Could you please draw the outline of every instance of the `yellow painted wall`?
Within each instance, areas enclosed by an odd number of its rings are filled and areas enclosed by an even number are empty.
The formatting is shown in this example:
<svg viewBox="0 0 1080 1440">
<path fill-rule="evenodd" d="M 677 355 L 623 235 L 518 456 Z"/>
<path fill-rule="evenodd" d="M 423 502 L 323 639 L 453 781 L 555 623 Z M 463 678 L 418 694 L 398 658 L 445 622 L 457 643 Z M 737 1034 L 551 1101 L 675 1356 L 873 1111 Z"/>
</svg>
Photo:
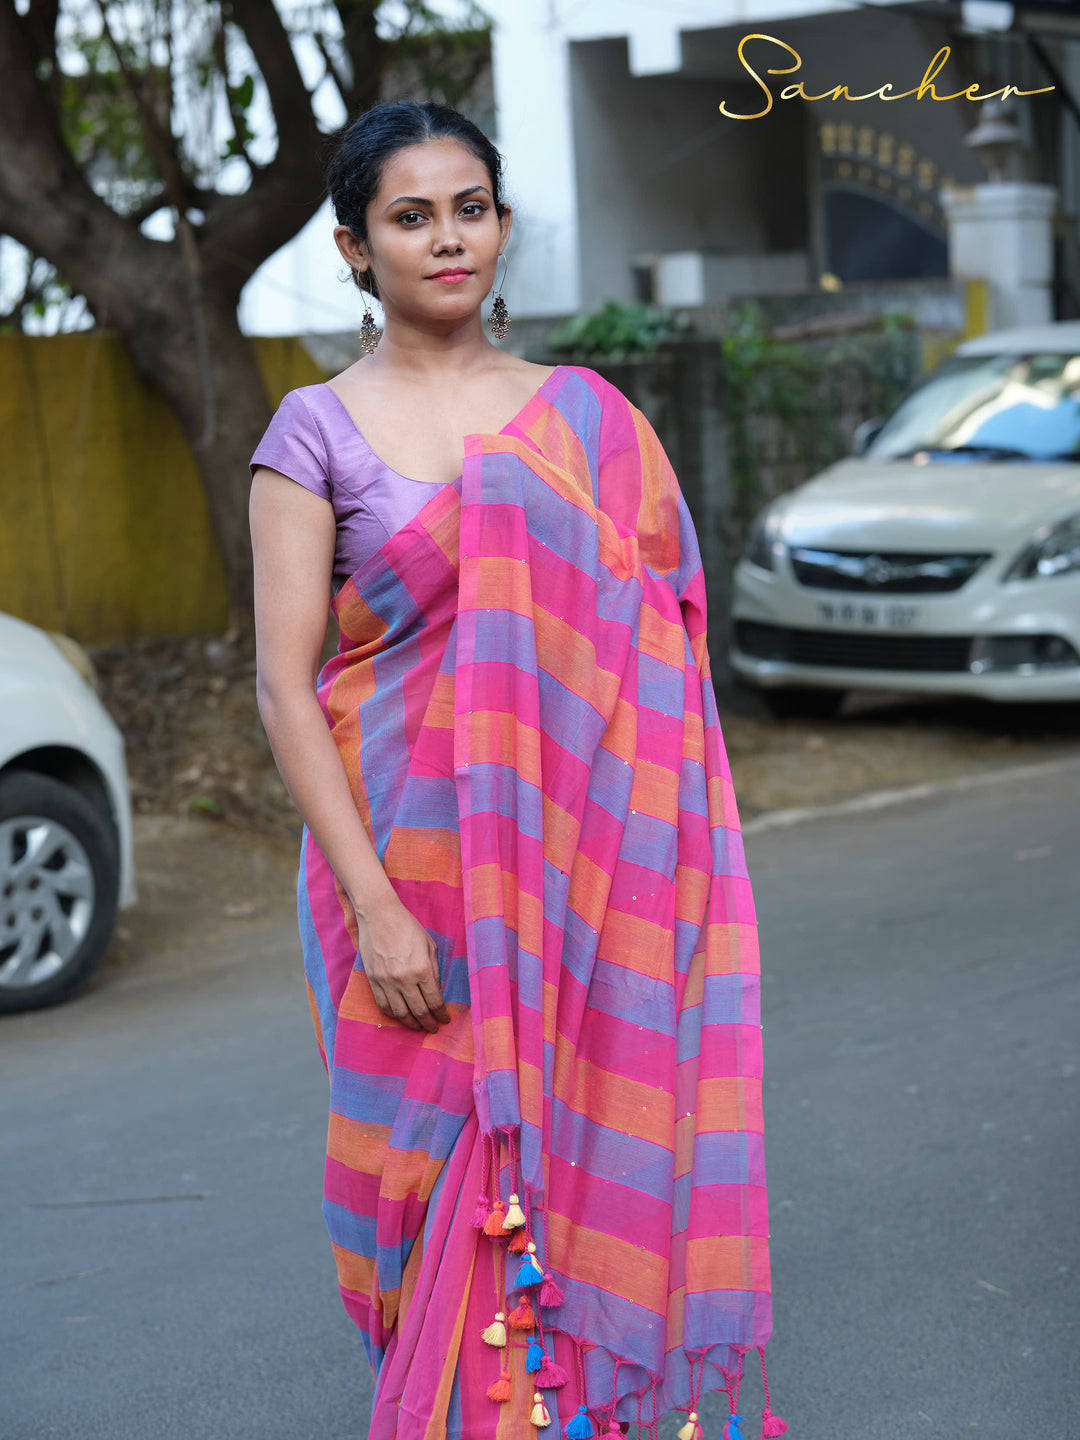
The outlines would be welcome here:
<svg viewBox="0 0 1080 1440">
<path fill-rule="evenodd" d="M 225 581 L 195 466 L 179 425 L 164 399 L 137 374 L 118 336 L 93 331 L 52 337 L 0 336 L 0 610 L 91 643 L 148 635 L 202 633 L 220 629 L 228 622 Z M 289 389 L 326 378 L 299 340 L 274 337 L 254 341 L 273 404 Z"/>
</svg>

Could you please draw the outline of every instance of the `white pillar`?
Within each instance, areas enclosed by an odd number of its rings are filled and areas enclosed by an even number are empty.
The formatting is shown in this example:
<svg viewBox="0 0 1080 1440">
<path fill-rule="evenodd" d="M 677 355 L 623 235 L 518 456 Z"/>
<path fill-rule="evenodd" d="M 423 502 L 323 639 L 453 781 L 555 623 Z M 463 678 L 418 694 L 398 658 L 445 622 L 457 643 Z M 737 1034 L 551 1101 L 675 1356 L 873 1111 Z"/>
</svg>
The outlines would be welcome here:
<svg viewBox="0 0 1080 1440">
<path fill-rule="evenodd" d="M 942 192 L 941 200 L 948 222 L 950 275 L 960 279 L 981 279 L 988 283 L 990 329 L 1046 323 L 1053 319 L 1051 285 L 1053 274 L 1052 222 L 1058 195 L 1054 186 L 1022 182 L 992 182 Z"/>
</svg>

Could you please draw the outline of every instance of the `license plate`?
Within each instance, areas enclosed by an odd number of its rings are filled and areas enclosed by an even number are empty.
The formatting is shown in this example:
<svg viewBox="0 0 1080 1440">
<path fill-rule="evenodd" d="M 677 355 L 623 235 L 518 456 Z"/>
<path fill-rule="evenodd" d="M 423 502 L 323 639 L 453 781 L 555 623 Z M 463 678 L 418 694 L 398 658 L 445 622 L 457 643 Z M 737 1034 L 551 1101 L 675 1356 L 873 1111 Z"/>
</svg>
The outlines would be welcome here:
<svg viewBox="0 0 1080 1440">
<path fill-rule="evenodd" d="M 844 601 L 818 601 L 817 605 L 818 619 L 826 625 L 853 629 L 909 630 L 917 627 L 922 617 L 922 606 L 888 602 Z"/>
</svg>

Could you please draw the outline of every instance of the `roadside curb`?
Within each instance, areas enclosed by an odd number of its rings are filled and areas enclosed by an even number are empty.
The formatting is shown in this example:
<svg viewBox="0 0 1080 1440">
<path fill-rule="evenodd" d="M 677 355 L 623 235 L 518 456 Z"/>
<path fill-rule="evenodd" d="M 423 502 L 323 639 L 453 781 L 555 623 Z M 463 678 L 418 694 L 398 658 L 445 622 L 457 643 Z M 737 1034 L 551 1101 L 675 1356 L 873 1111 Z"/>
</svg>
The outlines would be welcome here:
<svg viewBox="0 0 1080 1440">
<path fill-rule="evenodd" d="M 903 787 L 873 791 L 830 805 L 769 811 L 751 818 L 742 825 L 742 833 L 747 836 L 778 829 L 786 829 L 809 821 L 867 814 L 902 804 L 1019 780 L 1040 778 L 1057 772 L 1080 767 L 1080 756 L 1057 760 L 977 772 L 938 782 L 925 782 Z"/>
</svg>

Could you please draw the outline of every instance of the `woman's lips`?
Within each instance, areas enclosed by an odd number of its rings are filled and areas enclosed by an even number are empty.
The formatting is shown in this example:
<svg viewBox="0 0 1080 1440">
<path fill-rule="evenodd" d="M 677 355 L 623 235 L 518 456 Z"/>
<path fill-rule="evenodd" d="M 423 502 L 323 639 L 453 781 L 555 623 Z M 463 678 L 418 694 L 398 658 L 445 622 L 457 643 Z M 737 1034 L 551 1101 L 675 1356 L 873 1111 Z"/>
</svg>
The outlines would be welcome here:
<svg viewBox="0 0 1080 1440">
<path fill-rule="evenodd" d="M 464 281 L 471 277 L 472 272 L 462 271 L 445 274 L 439 274 L 428 277 L 438 282 L 446 284 L 456 284 Z"/>
</svg>

